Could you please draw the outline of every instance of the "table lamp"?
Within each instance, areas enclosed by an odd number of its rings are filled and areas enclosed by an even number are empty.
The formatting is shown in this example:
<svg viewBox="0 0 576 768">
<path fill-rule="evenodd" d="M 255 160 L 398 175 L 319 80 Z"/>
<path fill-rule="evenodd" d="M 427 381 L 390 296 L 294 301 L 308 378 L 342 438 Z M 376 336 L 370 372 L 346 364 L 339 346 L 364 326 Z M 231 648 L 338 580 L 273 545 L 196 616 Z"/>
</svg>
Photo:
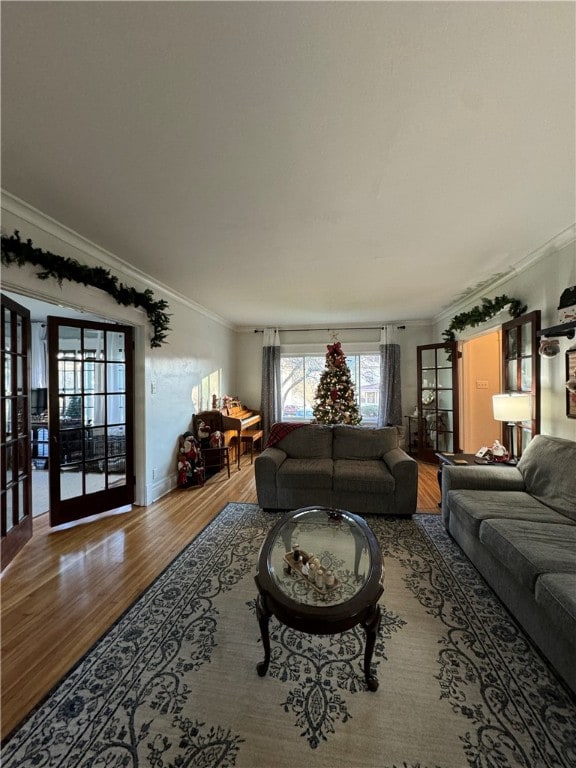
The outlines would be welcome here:
<svg viewBox="0 0 576 768">
<path fill-rule="evenodd" d="M 514 449 L 514 429 L 517 423 L 532 419 L 531 394 L 512 394 L 501 394 L 493 395 L 493 415 L 495 420 L 506 422 L 510 432 L 510 455 L 507 464 L 516 464 L 518 460 L 515 456 Z"/>
</svg>

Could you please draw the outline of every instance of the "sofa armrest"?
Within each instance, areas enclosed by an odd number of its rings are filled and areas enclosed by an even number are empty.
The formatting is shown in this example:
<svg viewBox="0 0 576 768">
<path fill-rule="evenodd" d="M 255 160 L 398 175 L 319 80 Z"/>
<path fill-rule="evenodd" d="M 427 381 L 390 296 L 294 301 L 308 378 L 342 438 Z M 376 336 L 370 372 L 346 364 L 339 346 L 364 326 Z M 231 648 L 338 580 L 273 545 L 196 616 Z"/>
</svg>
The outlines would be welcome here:
<svg viewBox="0 0 576 768">
<path fill-rule="evenodd" d="M 460 489 L 469 490 L 514 491 L 525 491 L 526 489 L 523 477 L 517 467 L 479 466 L 460 466 L 444 465 L 442 469 L 442 517 L 446 528 L 448 529 L 450 512 L 448 495 L 450 490 Z"/>
<path fill-rule="evenodd" d="M 416 511 L 417 505 L 418 479 L 418 465 L 417 461 L 400 448 L 395 448 L 384 454 L 383 459 L 394 479 L 394 513 L 401 515 L 411 515 Z"/>
<path fill-rule="evenodd" d="M 257 493 L 259 506 L 262 508 L 277 508 L 277 496 L 276 475 L 279 468 L 287 457 L 287 454 L 282 450 L 276 447 L 268 447 L 254 459 L 254 467 Z"/>
</svg>

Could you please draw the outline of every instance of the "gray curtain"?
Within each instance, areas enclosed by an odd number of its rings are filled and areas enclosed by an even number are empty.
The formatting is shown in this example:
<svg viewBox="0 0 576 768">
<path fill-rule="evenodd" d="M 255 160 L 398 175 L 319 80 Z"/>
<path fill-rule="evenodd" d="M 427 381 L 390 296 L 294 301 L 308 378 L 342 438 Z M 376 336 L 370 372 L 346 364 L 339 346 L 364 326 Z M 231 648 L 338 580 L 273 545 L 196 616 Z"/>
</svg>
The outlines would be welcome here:
<svg viewBox="0 0 576 768">
<path fill-rule="evenodd" d="M 400 344 L 388 343 L 387 332 L 383 329 L 380 346 L 380 399 L 378 421 L 378 427 L 390 425 L 401 426 L 403 422 L 401 398 Z"/>
<path fill-rule="evenodd" d="M 261 405 L 261 420 L 263 432 L 263 445 L 267 441 L 272 425 L 280 419 L 281 380 L 280 375 L 280 343 L 278 330 L 265 329 L 263 335 L 262 374 Z"/>
</svg>

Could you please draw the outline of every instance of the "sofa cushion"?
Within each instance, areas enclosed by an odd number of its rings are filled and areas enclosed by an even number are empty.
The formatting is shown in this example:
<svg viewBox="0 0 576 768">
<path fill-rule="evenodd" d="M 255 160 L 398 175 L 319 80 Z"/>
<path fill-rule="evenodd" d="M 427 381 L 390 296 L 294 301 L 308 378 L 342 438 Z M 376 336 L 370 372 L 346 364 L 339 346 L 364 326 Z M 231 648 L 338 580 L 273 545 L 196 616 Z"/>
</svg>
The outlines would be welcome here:
<svg viewBox="0 0 576 768">
<path fill-rule="evenodd" d="M 325 425 L 314 425 L 305 425 L 293 430 L 282 439 L 276 446 L 280 448 L 286 453 L 288 457 L 297 459 L 318 458 L 332 459 L 332 445 L 333 439 L 331 426 Z"/>
<path fill-rule="evenodd" d="M 550 573 L 540 576 L 537 580 L 535 590 L 536 603 L 543 607 L 554 623 L 554 627 L 559 627 L 566 636 L 573 639 L 574 644 L 576 644 L 576 573 Z"/>
<path fill-rule="evenodd" d="M 339 425 L 334 427 L 334 442 L 333 455 L 334 459 L 363 459 L 372 460 L 381 458 L 384 454 L 398 446 L 398 433 L 395 427 L 386 427 L 379 429 L 368 429 L 359 427 Z"/>
<path fill-rule="evenodd" d="M 333 459 L 305 459 L 287 458 L 279 467 L 276 478 L 277 487 L 283 489 L 331 489 L 333 476 Z"/>
<path fill-rule="evenodd" d="M 475 537 L 479 535 L 480 525 L 484 520 L 501 518 L 560 524 L 571 524 L 570 519 L 546 506 L 525 492 L 519 491 L 459 490 L 450 490 L 448 494 L 450 512 L 460 523 L 462 527 Z"/>
<path fill-rule="evenodd" d="M 391 495 L 394 491 L 394 480 L 382 458 L 370 461 L 365 459 L 361 460 L 346 460 L 340 459 L 334 461 L 334 470 L 333 487 L 336 492 L 346 491 L 351 492 Z"/>
<path fill-rule="evenodd" d="M 576 521 L 576 442 L 565 439 L 542 435 L 536 435 L 526 448 L 518 464 L 518 468 L 523 475 L 527 491 L 553 509 L 562 513 Z"/>
<path fill-rule="evenodd" d="M 576 573 L 576 526 L 518 520 L 492 519 L 480 523 L 480 540 L 495 558 L 514 574 L 520 583 L 530 590 L 534 590 L 536 579 L 542 574 L 554 572 Z"/>
</svg>

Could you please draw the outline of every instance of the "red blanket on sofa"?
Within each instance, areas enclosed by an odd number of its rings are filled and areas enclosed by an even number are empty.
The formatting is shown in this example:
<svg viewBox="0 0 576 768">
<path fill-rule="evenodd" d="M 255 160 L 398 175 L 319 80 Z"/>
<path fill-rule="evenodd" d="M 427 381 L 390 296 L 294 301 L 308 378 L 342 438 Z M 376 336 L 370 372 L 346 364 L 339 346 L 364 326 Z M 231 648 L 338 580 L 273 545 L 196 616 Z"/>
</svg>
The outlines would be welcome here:
<svg viewBox="0 0 576 768">
<path fill-rule="evenodd" d="M 272 427 L 265 447 L 272 447 L 275 445 L 291 432 L 296 429 L 306 425 L 306 423 L 290 423 L 280 422 L 272 425 Z"/>
</svg>

